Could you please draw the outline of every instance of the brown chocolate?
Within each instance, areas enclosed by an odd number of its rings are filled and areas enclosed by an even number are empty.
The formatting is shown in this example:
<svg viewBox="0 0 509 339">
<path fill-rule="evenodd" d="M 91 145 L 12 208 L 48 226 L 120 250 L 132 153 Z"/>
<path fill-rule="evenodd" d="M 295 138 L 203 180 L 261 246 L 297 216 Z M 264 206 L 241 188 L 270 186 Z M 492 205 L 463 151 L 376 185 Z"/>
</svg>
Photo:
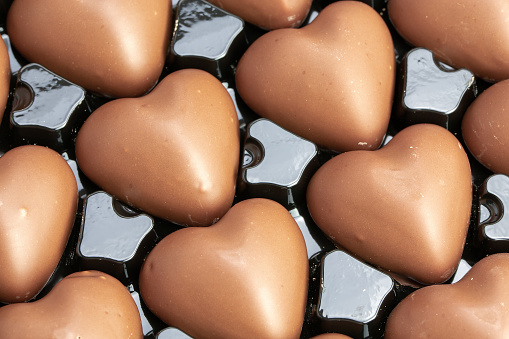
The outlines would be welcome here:
<svg viewBox="0 0 509 339">
<path fill-rule="evenodd" d="M 493 85 L 483 92 L 468 108 L 463 118 L 462 125 L 462 134 L 467 147 L 474 157 L 486 167 L 496 173 L 501 173 L 509 175 L 509 86 L 509 80 L 505 80 Z"/>
<path fill-rule="evenodd" d="M 478 76 L 491 81 L 499 81 L 509 78 L 509 27 L 506 22 L 509 9 L 509 2 L 502 0 L 493 0 L 480 2 L 476 0 L 457 1 L 453 0 L 428 0 L 424 1 L 406 0 L 390 0 L 388 4 L 388 11 L 391 20 L 398 33 L 415 46 L 424 47 L 432 51 L 436 58 L 456 68 L 466 68 Z"/>
<path fill-rule="evenodd" d="M 326 333 L 310 338 L 313 339 L 350 339 L 352 338 L 343 334 L 335 333 Z"/>
<path fill-rule="evenodd" d="M 40 292 L 50 278 L 61 258 L 74 222 L 78 198 L 78 190 L 76 180 L 71 169 L 67 163 L 56 151 L 40 146 L 22 146 L 6 152 L 0 159 L 0 301 L 8 303 L 22 302 L 29 300 Z"/>
<path fill-rule="evenodd" d="M 10 78 L 11 76 L 10 63 L 8 51 L 3 39 L 0 39 L 0 56 L 0 121 L 1 121 L 5 110 L 9 94 L 10 86 Z"/>
<path fill-rule="evenodd" d="M 126 287 L 114 278 L 104 273 L 96 271 L 84 271 L 74 273 L 64 278 L 42 299 L 29 303 L 8 305 L 0 308 L 0 337 L 5 338 L 78 338 L 101 339 L 107 338 L 130 339 L 143 338 L 141 321 L 137 306 Z"/>
<path fill-rule="evenodd" d="M 270 30 L 285 28 L 296 27 L 300 26 L 306 17 L 311 7 L 312 0 L 207 0 L 211 3 L 231 13 L 240 17 L 250 23 L 265 29 Z"/>
<path fill-rule="evenodd" d="M 311 179 L 307 192 L 308 208 L 315 222 L 334 242 L 363 259 L 386 270 L 409 277 L 423 284 L 441 283 L 449 279 L 456 269 L 461 257 L 469 224 L 472 196 L 471 171 L 466 153 L 454 135 L 442 127 L 426 124 L 419 124 L 408 127 L 397 134 L 387 145 L 373 152 L 355 151 L 340 154 L 323 165 Z"/>
<path fill-rule="evenodd" d="M 507 287 L 509 283 L 509 254 L 503 253 L 489 256 L 476 263 L 468 273 L 456 283 L 424 287 L 411 294 L 398 304 L 389 317 L 385 331 L 385 339 L 438 338 L 474 338 L 478 339 L 487 338 L 506 338 L 509 331 L 509 291 Z"/>
<path fill-rule="evenodd" d="M 15 48 L 29 61 L 38 63 L 70 81 L 79 85 L 88 90 L 112 97 L 130 97 L 142 95 L 151 89 L 158 80 L 165 62 L 171 33 L 172 3 L 166 0 L 153 0 L 148 3 L 144 0 L 126 1 L 122 0 L 112 1 L 25 0 L 15 0 L 10 7 L 7 18 L 7 31 Z"/>
<path fill-rule="evenodd" d="M 301 331 L 307 299 L 308 277 L 308 262 L 305 242 L 298 225 L 286 209 L 274 201 L 266 199 L 249 199 L 236 204 L 219 222 L 208 228 L 184 228 L 168 235 L 149 254 L 140 273 L 140 289 L 143 300 L 153 313 L 169 325 L 177 327 L 194 338 L 299 338 Z"/>
<path fill-rule="evenodd" d="M 240 147 L 238 118 L 234 104 L 226 89 L 216 78 L 204 71 L 187 69 L 172 73 L 159 83 L 153 91 L 141 98 L 124 98 L 109 102 L 95 110 L 80 130 L 76 142 L 76 152 L 78 164 L 87 177 L 117 198 L 148 213 L 183 225 L 196 226 L 208 226 L 223 215 L 231 207 L 235 193 Z"/>
<path fill-rule="evenodd" d="M 393 42 L 387 26 L 376 11 L 366 4 L 356 1 L 338 1 L 326 7 L 311 24 L 299 29 L 283 29 L 269 32 L 258 39 L 250 46 L 238 63 L 236 75 L 236 82 L 239 93 L 246 103 L 258 114 L 273 121 L 284 128 L 319 145 L 338 151 L 361 149 L 375 149 L 379 147 L 388 127 L 393 97 L 395 74 L 395 62 Z"/>
</svg>

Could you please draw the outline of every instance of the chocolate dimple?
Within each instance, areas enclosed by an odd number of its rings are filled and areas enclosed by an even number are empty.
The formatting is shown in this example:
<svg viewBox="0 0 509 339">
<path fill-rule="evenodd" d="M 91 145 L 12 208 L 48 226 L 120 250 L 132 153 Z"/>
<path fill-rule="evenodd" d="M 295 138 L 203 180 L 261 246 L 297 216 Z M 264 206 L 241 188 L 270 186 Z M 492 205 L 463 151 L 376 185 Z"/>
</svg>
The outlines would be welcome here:
<svg viewBox="0 0 509 339">
<path fill-rule="evenodd" d="M 37 295 L 51 277 L 62 255 L 74 222 L 78 199 L 77 184 L 72 171 L 63 158 L 53 150 L 40 146 L 22 146 L 6 152 L 0 159 L 0 287 L 0 301 L 12 303 L 26 301 Z"/>
<path fill-rule="evenodd" d="M 262 28 L 269 30 L 284 28 L 297 27 L 301 25 L 310 9 L 312 0 L 207 0 L 225 10 L 242 18 L 246 21 Z"/>
<path fill-rule="evenodd" d="M 388 13 L 395 28 L 405 39 L 415 46 L 424 47 L 433 51 L 438 59 L 457 68 L 467 68 L 478 76 L 491 81 L 499 81 L 509 78 L 509 27 L 506 22 L 509 9 L 509 3 L 504 0 L 493 0 L 481 2 L 474 0 L 457 1 L 453 0 L 428 0 L 424 1 L 404 0 L 389 0 L 388 5 Z"/>
<path fill-rule="evenodd" d="M 462 125 L 462 134 L 467 147 L 476 159 L 486 167 L 496 173 L 502 173 L 509 176 L 509 80 L 505 80 L 491 86 L 487 89 L 478 97 L 474 101 L 467 110 L 463 118 Z"/>
<path fill-rule="evenodd" d="M 509 331 L 509 292 L 507 288 L 509 281 L 509 253 L 490 255 L 476 263 L 468 273 L 457 283 L 432 286 L 425 287 L 411 294 L 398 304 L 389 317 L 385 332 L 385 339 L 434 338 L 506 338 Z"/>
<path fill-rule="evenodd" d="M 104 273 L 97 271 L 85 271 L 73 273 L 62 280 L 43 298 L 31 303 L 10 305 L 0 308 L 0 337 L 5 338 L 82 338 L 101 339 L 105 338 L 132 339 L 143 339 L 142 328 L 140 317 L 135 302 L 125 287 L 119 281 Z"/>
<path fill-rule="evenodd" d="M 171 2 L 164 0 L 154 0 L 148 3 L 142 0 L 128 1 L 78 1 L 56 0 L 15 0 L 9 10 L 7 20 L 7 29 L 13 45 L 29 61 L 39 63 L 61 76 L 91 91 L 112 97 L 129 97 L 142 95 L 152 88 L 158 80 L 165 62 L 170 38 L 172 11 Z"/>
<path fill-rule="evenodd" d="M 94 111 L 80 130 L 76 142 L 76 152 L 78 164 L 86 176 L 118 199 L 153 215 L 182 225 L 197 226 L 208 226 L 223 215 L 230 208 L 234 198 L 239 159 L 240 141 L 237 113 L 231 98 L 224 86 L 213 76 L 201 70 L 187 69 L 172 73 L 161 81 L 152 92 L 142 98 L 125 98 L 111 101 Z"/>
<path fill-rule="evenodd" d="M 366 4 L 356 1 L 338 1 L 326 7 L 311 24 L 299 29 L 280 29 L 264 34 L 251 45 L 239 61 L 236 74 L 236 82 L 239 93 L 246 103 L 258 114 L 273 121 L 282 127 L 321 146 L 338 151 L 361 149 L 375 149 L 379 147 L 388 127 L 392 105 L 395 77 L 395 65 L 394 48 L 389 30 L 379 14 Z"/>
<path fill-rule="evenodd" d="M 307 200 L 309 210 L 316 223 L 334 242 L 363 259 L 392 272 L 404 275 L 424 284 L 444 282 L 453 274 L 461 257 L 469 224 L 472 196 L 471 170 L 466 153 L 454 135 L 442 127 L 426 124 L 419 124 L 408 127 L 397 134 L 387 145 L 373 152 L 357 151 L 343 153 L 330 160 L 315 173 L 308 187 Z"/>
<path fill-rule="evenodd" d="M 180 328 L 194 338 L 299 338 L 304 318 L 304 311 L 306 306 L 309 268 L 305 243 L 298 226 L 288 211 L 276 202 L 266 199 L 248 199 L 237 204 L 214 225 L 204 228 L 193 227 L 181 229 L 165 237 L 149 254 L 140 273 L 140 289 L 143 299 L 152 312 L 169 325 Z"/>
</svg>

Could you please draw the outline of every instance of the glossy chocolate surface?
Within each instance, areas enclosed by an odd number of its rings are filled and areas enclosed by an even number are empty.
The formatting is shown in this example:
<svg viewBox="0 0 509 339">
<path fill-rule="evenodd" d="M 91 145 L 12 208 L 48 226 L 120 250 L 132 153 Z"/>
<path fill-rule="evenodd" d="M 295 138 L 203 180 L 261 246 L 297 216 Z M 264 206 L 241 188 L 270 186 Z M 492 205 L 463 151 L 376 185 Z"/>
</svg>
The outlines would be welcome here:
<svg viewBox="0 0 509 339">
<path fill-rule="evenodd" d="M 243 20 L 215 6 L 204 0 L 181 0 L 178 4 L 176 15 L 176 23 L 175 32 L 171 43 L 170 58 L 172 58 L 172 66 L 178 69 L 185 68 L 197 68 L 205 70 L 219 78 L 230 76 L 238 60 L 247 46 Z"/>
<path fill-rule="evenodd" d="M 463 115 L 466 109 L 474 99 L 476 93 L 475 76 L 469 71 L 465 69 L 456 70 L 436 61 L 431 51 L 423 48 L 415 48 L 407 53 L 400 65 L 399 91 L 395 101 L 397 118 L 406 126 L 418 123 L 432 123 L 443 127 L 454 133 L 460 132 Z"/>
<path fill-rule="evenodd" d="M 250 337 L 267 338 L 299 338 L 305 310 L 309 269 L 304 239 L 295 221 L 285 208 L 273 201 L 266 199 L 248 199 L 237 204 L 213 226 L 202 228 L 185 228 L 171 234 L 158 243 L 147 258 L 140 274 L 140 286 L 141 294 L 148 307 L 167 324 L 177 327 L 195 338 L 213 337 L 222 338 Z"/>
<path fill-rule="evenodd" d="M 35 143 L 64 151 L 76 136 L 76 127 L 81 125 L 85 119 L 90 113 L 85 102 L 85 90 L 51 72 L 39 64 L 29 64 L 20 69 L 17 76 L 17 81 L 14 93 L 13 104 L 10 118 L 11 128 L 15 130 L 15 134 L 21 139 L 20 143 Z"/>
<path fill-rule="evenodd" d="M 319 169 L 311 179 L 307 192 L 307 204 L 312 217 L 320 228 L 336 243 L 370 263 L 425 284 L 445 282 L 454 273 L 461 257 L 469 224 L 472 196 L 471 170 L 467 156 L 459 141 L 449 132 L 441 127 L 429 124 L 418 124 L 406 128 L 394 136 L 390 142 L 379 150 L 371 152 L 361 151 L 346 152 L 336 156 Z"/>
<path fill-rule="evenodd" d="M 11 303 L 28 301 L 40 292 L 52 275 L 63 253 L 75 219 L 78 198 L 76 181 L 71 170 L 65 161 L 56 151 L 40 146 L 21 146 L 6 153 L 0 159 L 0 273 L 0 302 Z"/>
<path fill-rule="evenodd" d="M 131 339 L 142 338 L 141 323 L 139 314 L 134 301 L 125 287 L 119 281 L 104 273 L 96 271 L 84 271 L 71 274 L 58 283 L 47 296 L 33 303 L 17 304 L 10 305 L 0 308 L 0 337 L 9 338 L 55 338 L 89 338 L 95 339 L 106 338 Z"/>
<path fill-rule="evenodd" d="M 365 4 L 355 1 L 339 1 L 326 7 L 311 24 L 299 29 L 285 29 L 273 31 L 263 35 L 250 46 L 239 62 L 236 74 L 237 89 L 244 100 L 255 112 L 297 135 L 324 147 L 340 152 L 358 149 L 375 149 L 379 147 L 387 129 L 392 105 L 395 77 L 394 48 L 389 30 L 377 12 Z"/>
<path fill-rule="evenodd" d="M 114 2 L 50 0 L 17 0 L 12 3 L 7 16 L 7 29 L 13 45 L 28 61 L 39 63 L 62 77 L 91 91 L 110 97 L 130 97 L 143 95 L 155 85 L 163 68 L 170 39 L 172 11 L 171 4 L 165 0 L 155 0 L 148 4 L 142 0 L 126 2 L 121 0 Z"/>
<path fill-rule="evenodd" d="M 267 119 L 259 119 L 250 124 L 247 129 L 243 152 L 244 158 L 239 177 L 239 194 L 244 194 L 250 198 L 270 196 L 274 200 L 285 206 L 292 206 L 297 201 L 304 201 L 306 188 L 311 176 L 319 166 L 318 157 L 318 148 L 314 144 L 283 129 Z"/>
<path fill-rule="evenodd" d="M 76 142 L 78 164 L 86 176 L 116 198 L 143 211 L 182 225 L 197 226 L 208 226 L 225 214 L 232 204 L 235 192 L 239 157 L 240 141 L 237 114 L 229 94 L 220 82 L 205 71 L 186 69 L 169 74 L 150 94 L 140 98 L 124 98 L 109 102 L 92 113 L 79 132 Z"/>
<path fill-rule="evenodd" d="M 468 69 L 481 78 L 491 81 L 499 81 L 509 78 L 509 28 L 506 24 L 507 14 L 509 10 L 509 2 L 502 0 L 494 0 L 486 1 L 481 4 L 475 0 L 468 0 L 459 2 L 454 0 L 429 0 L 425 1 L 403 0 L 388 0 L 388 12 L 391 20 L 398 32 L 413 45 L 423 47 L 433 51 L 438 59 L 456 68 L 464 68 Z"/>
<path fill-rule="evenodd" d="M 183 332 L 176 328 L 171 328 L 171 327 L 163 330 L 157 334 L 156 339 L 191 339 L 193 338 L 189 336 Z"/>
<path fill-rule="evenodd" d="M 84 270 L 91 268 L 96 268 L 115 277 L 125 283 L 137 281 L 140 268 L 145 257 L 156 242 L 157 237 L 153 230 L 154 221 L 151 217 L 134 212 L 105 192 L 98 191 L 86 197 L 84 203 L 83 220 L 78 244 L 77 253 L 81 261 L 80 267 Z"/>
<path fill-rule="evenodd" d="M 490 254 L 504 252 L 509 252 L 509 216 L 506 210 L 509 206 L 509 177 L 502 174 L 494 174 L 486 179 L 480 190 L 479 199 L 479 204 L 488 210 L 488 215 L 487 219 L 479 218 L 479 223 L 477 240 L 484 254 Z"/>
<path fill-rule="evenodd" d="M 427 337 L 432 338 L 504 338 L 509 330 L 509 311 L 506 306 L 509 301 L 509 293 L 506 289 L 509 277 L 509 253 L 490 255 L 478 262 L 459 282 L 449 285 L 428 286 L 413 293 L 398 304 L 388 319 L 385 334 L 385 339 L 406 339 Z"/>
<path fill-rule="evenodd" d="M 246 21 L 264 29 L 271 30 L 283 28 L 298 27 L 304 20 L 311 6 L 312 0 L 207 0 L 221 8 L 242 18 Z"/>
<path fill-rule="evenodd" d="M 342 251 L 336 250 L 326 254 L 322 259 L 321 274 L 321 290 L 316 312 L 323 330 L 329 332 L 340 332 L 354 337 L 371 336 L 378 336 L 382 334 L 384 324 L 388 315 L 396 303 L 395 283 L 390 276 L 371 267 Z"/>
</svg>

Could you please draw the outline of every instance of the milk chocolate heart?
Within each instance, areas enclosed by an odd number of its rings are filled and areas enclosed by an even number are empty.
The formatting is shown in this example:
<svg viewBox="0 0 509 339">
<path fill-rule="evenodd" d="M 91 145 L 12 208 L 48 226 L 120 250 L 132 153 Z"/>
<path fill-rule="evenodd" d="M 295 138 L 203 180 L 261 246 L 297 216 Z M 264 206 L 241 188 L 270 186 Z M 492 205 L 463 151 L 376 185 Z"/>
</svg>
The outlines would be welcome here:
<svg viewBox="0 0 509 339">
<path fill-rule="evenodd" d="M 509 106 L 509 79 L 495 84 L 488 88 L 480 95 L 475 100 L 468 108 L 462 120 L 462 134 L 467 147 L 477 160 L 489 169 L 496 173 L 501 173 L 509 175 L 509 150 L 507 146 L 509 143 L 509 116 L 506 111 Z"/>
<path fill-rule="evenodd" d="M 393 42 L 387 26 L 376 11 L 366 4 L 356 1 L 338 1 L 326 7 L 311 24 L 299 29 L 283 29 L 269 32 L 258 39 L 249 47 L 239 62 L 236 74 L 236 82 L 239 93 L 246 103 L 258 114 L 273 121 L 284 128 L 319 145 L 338 151 L 361 149 L 376 149 L 380 145 L 388 127 L 392 104 L 395 78 L 395 60 Z"/>
<path fill-rule="evenodd" d="M 22 146 L 6 152 L 0 159 L 0 297 L 0 301 L 10 303 L 27 301 L 39 293 L 50 278 L 61 258 L 74 222 L 77 207 L 78 191 L 76 180 L 71 169 L 63 158 L 53 150 L 40 146 Z"/>
<path fill-rule="evenodd" d="M 239 131 L 237 114 L 232 100 L 224 86 L 210 74 L 199 70 L 188 69 L 171 73 L 149 94 L 140 98 L 124 98 L 108 102 L 92 113 L 79 132 L 76 143 L 76 152 L 78 164 L 86 176 L 118 199 L 151 214 L 183 225 L 198 226 L 208 226 L 223 215 L 231 206 L 234 198 L 240 148 Z"/>
<path fill-rule="evenodd" d="M 6 107 L 9 94 L 10 86 L 10 79 L 11 75 L 9 53 L 8 55 L 8 50 L 3 40 L 4 39 L 0 39 L 0 98 L 0 122 L 2 118 Z"/>
<path fill-rule="evenodd" d="M 85 271 L 74 273 L 64 278 L 43 298 L 34 302 L 21 304 L 13 304 L 0 308 L 0 338 L 88 338 L 92 339 L 115 338 L 121 339 L 130 338 L 143 338 L 141 321 L 137 306 L 126 287 L 114 278 L 104 273 L 96 271 Z"/>
<path fill-rule="evenodd" d="M 323 333 L 325 334 L 321 334 L 310 339 L 351 339 L 351 337 L 342 334 L 336 333 Z"/>
<path fill-rule="evenodd" d="M 432 286 L 428 286 L 413 293 L 404 299 L 393 311 L 389 317 L 386 327 L 385 339 L 439 338 L 478 339 L 507 338 L 509 331 L 509 291 L 507 287 L 509 280 L 509 254 L 502 253 L 489 256 L 476 263 L 468 273 L 458 283 Z"/>
<path fill-rule="evenodd" d="M 480 3 L 476 0 L 457 1 L 453 0 L 428 0 L 424 1 L 404 0 L 388 0 L 388 11 L 391 21 L 398 32 L 413 45 L 423 47 L 433 51 L 436 57 L 447 64 L 459 68 L 467 68 L 478 76 L 493 81 L 498 81 L 509 78 L 509 27 L 507 23 L 507 12 L 509 12 L 509 3 L 505 0 L 487 0 Z"/>
<path fill-rule="evenodd" d="M 424 284 L 440 283 L 451 277 L 459 263 L 464 245 L 469 224 L 472 196 L 471 173 L 467 155 L 458 140 L 444 128 L 434 125 L 421 124 L 408 127 L 397 134 L 385 147 L 373 152 L 355 151 L 343 153 L 330 160 L 315 173 L 308 186 L 307 201 L 310 213 L 319 227 L 337 244 L 365 260 L 392 272 L 406 276 Z"/>
<path fill-rule="evenodd" d="M 246 21 L 262 28 L 269 30 L 293 27 L 298 27 L 303 22 L 311 7 L 312 0 L 223 0 L 207 0 L 211 3 L 227 11 L 240 17 Z"/>
<path fill-rule="evenodd" d="M 165 62 L 171 33 L 172 3 L 166 0 L 154 0 L 149 2 L 138 0 L 126 2 L 122 0 L 108 1 L 26 0 L 15 0 L 10 7 L 7 18 L 7 30 L 14 46 L 29 61 L 39 63 L 59 75 L 91 91 L 114 97 L 127 97 L 143 95 L 154 86 L 160 75 Z"/>
<path fill-rule="evenodd" d="M 238 203 L 216 224 L 207 228 L 183 228 L 165 237 L 150 253 L 140 273 L 140 290 L 143 299 L 152 312 L 169 325 L 179 328 L 194 338 L 299 338 L 307 299 L 308 275 L 308 263 L 306 247 L 301 231 L 289 212 L 276 202 L 266 199 L 250 199 Z"/>
</svg>

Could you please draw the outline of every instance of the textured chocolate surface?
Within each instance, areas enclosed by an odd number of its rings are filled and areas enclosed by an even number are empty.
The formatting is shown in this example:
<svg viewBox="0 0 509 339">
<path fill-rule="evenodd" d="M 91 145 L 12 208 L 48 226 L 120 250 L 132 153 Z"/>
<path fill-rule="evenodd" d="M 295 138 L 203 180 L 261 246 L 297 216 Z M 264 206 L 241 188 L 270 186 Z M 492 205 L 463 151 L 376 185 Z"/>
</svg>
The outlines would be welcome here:
<svg viewBox="0 0 509 339">
<path fill-rule="evenodd" d="M 398 304 L 389 317 L 386 327 L 385 339 L 440 338 L 487 338 L 506 338 L 509 331 L 509 292 L 507 288 L 509 281 L 509 253 L 490 255 L 478 262 L 461 280 L 454 284 L 430 286 L 421 289 L 411 294 Z"/>
<path fill-rule="evenodd" d="M 336 243 L 367 261 L 392 272 L 407 276 L 421 283 L 428 284 L 444 282 L 454 273 L 461 257 L 468 229 L 472 198 L 471 171 L 466 153 L 455 136 L 440 126 L 428 124 L 419 124 L 408 127 L 397 134 L 387 145 L 374 152 L 356 151 L 343 153 L 330 160 L 315 173 L 310 182 L 307 193 L 308 208 L 317 225 Z"/>
<path fill-rule="evenodd" d="M 144 301 L 155 314 L 169 325 L 177 327 L 191 336 L 197 338 L 299 338 L 305 311 L 308 281 L 308 262 L 305 242 L 297 224 L 285 208 L 273 201 L 266 199 L 249 199 L 238 203 L 215 225 L 204 228 L 187 228 L 174 232 L 162 240 L 148 256 L 140 274 L 140 290 Z"/>
<path fill-rule="evenodd" d="M 498 81 L 509 78 L 509 27 L 506 22 L 509 9 L 509 3 L 504 0 L 492 0 L 480 2 L 476 0 L 457 1 L 453 0 L 428 0 L 424 1 L 404 0 L 388 0 L 388 12 L 391 20 L 398 32 L 413 45 L 427 48 L 434 52 L 437 58 L 456 68 L 467 68 L 479 77 L 493 81 Z"/>
<path fill-rule="evenodd" d="M 143 339 L 140 317 L 135 303 L 128 291 L 119 281 L 104 273 L 97 271 L 84 271 L 71 274 L 59 282 L 46 297 L 31 303 L 13 304 L 0 308 L 0 337 L 5 338 L 81 338 L 102 339 L 107 338 L 116 339 Z"/>
<path fill-rule="evenodd" d="M 31 299 L 40 292 L 52 275 L 62 255 L 74 222 L 77 207 L 78 197 L 76 180 L 70 168 L 62 157 L 53 150 L 40 146 L 22 146 L 11 150 L 0 158 L 0 301 L 8 303 L 23 302 Z"/>
<path fill-rule="evenodd" d="M 142 0 L 93 1 L 41 0 L 15 0 L 11 6 L 7 18 L 7 29 L 13 45 L 29 61 L 39 63 L 61 76 L 91 91 L 112 97 L 129 97 L 142 95 L 148 91 L 156 84 L 164 65 L 170 39 L 172 11 L 171 2 L 164 0 L 154 0 L 149 3 Z"/>
<path fill-rule="evenodd" d="M 250 46 L 239 62 L 236 75 L 237 88 L 244 101 L 258 114 L 273 121 L 282 127 L 321 146 L 338 151 L 361 149 L 376 149 L 381 143 L 388 126 L 392 105 L 395 77 L 395 67 L 394 48 L 389 30 L 379 14 L 370 7 L 358 1 L 339 1 L 326 7 L 311 24 L 299 29 L 285 29 L 273 31 L 263 35 Z"/>
<path fill-rule="evenodd" d="M 89 178 L 118 199 L 153 215 L 182 225 L 207 226 L 220 217 L 231 207 L 235 193 L 240 147 L 238 121 L 235 107 L 226 89 L 216 78 L 201 70 L 186 69 L 172 73 L 159 83 L 153 91 L 144 97 L 116 99 L 102 106 L 89 117 L 79 132 L 76 143 L 76 153 L 79 166 Z"/>
<path fill-rule="evenodd" d="M 211 3 L 222 8 L 227 11 L 240 17 L 246 21 L 262 28 L 269 30 L 284 28 L 297 27 L 301 25 L 305 18 L 311 6 L 312 0 L 207 0 Z"/>
<path fill-rule="evenodd" d="M 509 175 L 509 80 L 505 80 L 493 85 L 483 92 L 469 107 L 466 112 L 462 122 L 462 134 L 469 151 L 472 153 L 477 160 L 493 172 Z"/>
</svg>

